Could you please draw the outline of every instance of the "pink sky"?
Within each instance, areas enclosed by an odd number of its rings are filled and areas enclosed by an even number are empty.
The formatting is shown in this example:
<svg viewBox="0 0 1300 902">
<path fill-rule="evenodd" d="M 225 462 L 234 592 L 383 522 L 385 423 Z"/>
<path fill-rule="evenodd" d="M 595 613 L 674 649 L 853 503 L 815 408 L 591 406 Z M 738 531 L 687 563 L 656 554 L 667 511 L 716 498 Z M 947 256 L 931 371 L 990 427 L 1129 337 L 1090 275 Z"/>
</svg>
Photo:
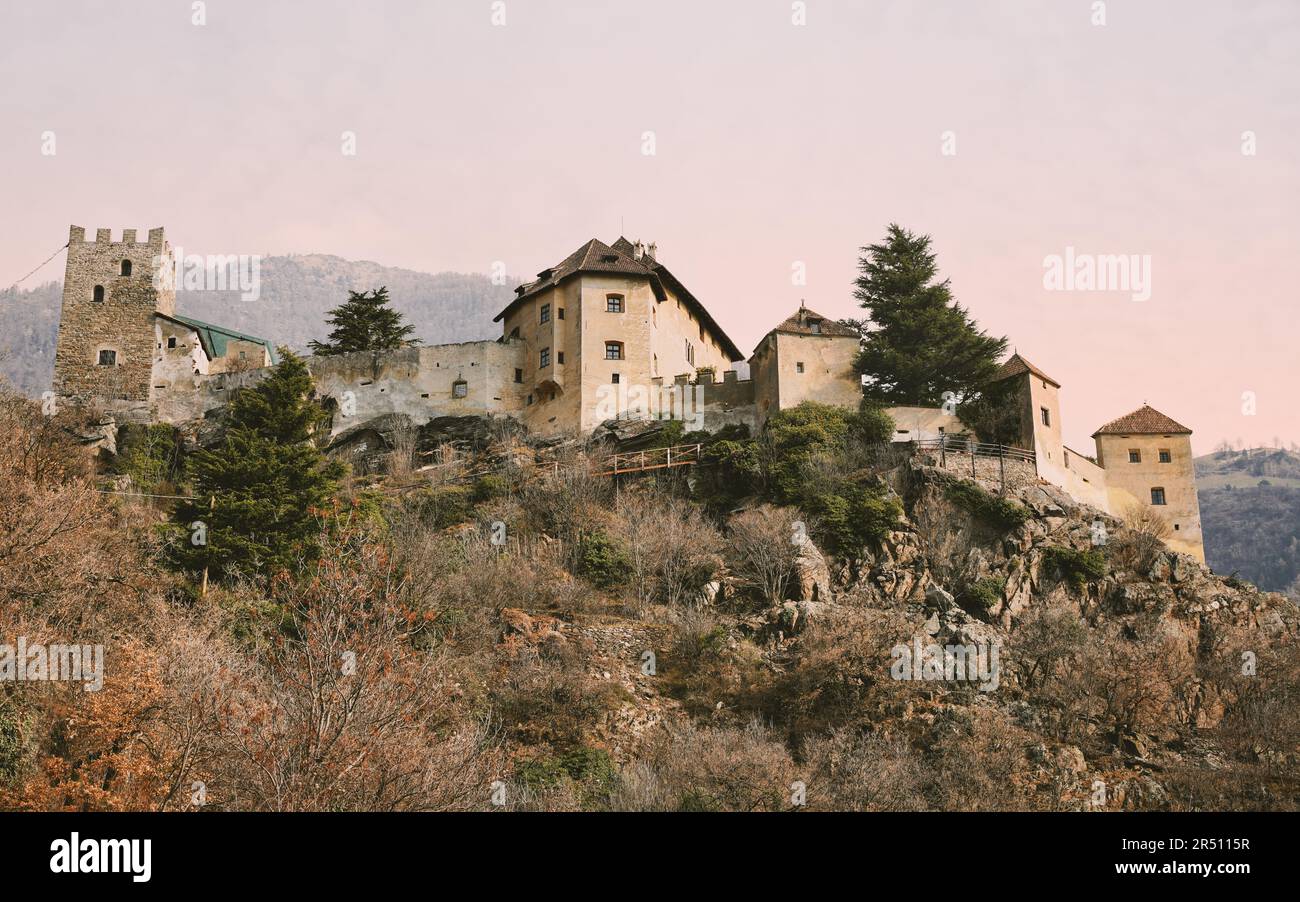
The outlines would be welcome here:
<svg viewBox="0 0 1300 902">
<path fill-rule="evenodd" d="M 193 26 L 190 0 L 63 2 L 0 7 L 0 180 L 6 200 L 0 283 L 8 285 L 62 244 L 69 223 L 110 228 L 163 226 L 189 253 L 328 253 L 428 271 L 488 271 L 495 260 L 524 276 L 558 261 L 590 237 L 657 240 L 660 255 L 746 351 L 803 299 L 827 316 L 857 315 L 851 292 L 858 246 L 880 239 L 890 220 L 932 235 L 942 271 L 977 319 L 1062 383 L 1066 442 L 1087 453 L 1093 428 L 1148 402 L 1192 428 L 1198 453 L 1225 439 L 1253 445 L 1300 441 L 1299 178 L 1300 3 L 1110 0 L 1104 26 L 1092 26 L 1090 0 L 871 2 L 807 0 L 807 25 L 792 26 L 789 0 L 612 2 L 505 0 L 506 26 L 492 25 L 492 0 L 358 2 L 207 0 L 207 25 Z M 1153 296 L 1141 304 L 1118 292 L 1046 292 L 1042 259 L 1070 247 L 1081 253 L 1151 255 Z M 357 157 L 340 153 L 342 131 L 357 132 Z M 61 258 L 24 285 L 62 277 Z M 791 285 L 793 262 L 807 264 L 807 286 Z M 55 132 L 57 155 L 41 155 L 41 134 Z M 642 155 L 642 132 L 655 131 L 657 154 Z M 941 134 L 956 133 L 956 156 L 941 154 Z M 1257 155 L 1240 152 L 1245 130 L 1257 134 Z M 1256 415 L 1242 414 L 1242 393 L 1255 392 Z"/>
</svg>

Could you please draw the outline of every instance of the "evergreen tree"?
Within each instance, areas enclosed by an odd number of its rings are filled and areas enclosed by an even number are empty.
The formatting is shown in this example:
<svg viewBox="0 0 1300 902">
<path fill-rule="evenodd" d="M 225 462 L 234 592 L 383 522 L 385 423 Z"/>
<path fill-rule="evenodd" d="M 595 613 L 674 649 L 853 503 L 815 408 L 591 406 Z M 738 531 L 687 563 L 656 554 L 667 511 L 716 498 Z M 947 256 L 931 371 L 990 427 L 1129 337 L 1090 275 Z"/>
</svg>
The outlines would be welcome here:
<svg viewBox="0 0 1300 902">
<path fill-rule="evenodd" d="M 309 346 L 316 355 L 334 355 L 358 351 L 385 351 L 419 344 L 419 339 L 410 338 L 415 326 L 403 323 L 403 315 L 389 306 L 390 302 L 386 286 L 369 292 L 349 291 L 349 298 L 344 304 L 330 311 L 327 321 L 332 328 L 327 342 L 310 341 Z"/>
<path fill-rule="evenodd" d="M 316 512 L 330 502 L 343 471 L 341 463 L 326 461 L 311 439 L 323 421 L 321 412 L 310 400 L 312 380 L 303 360 L 281 348 L 282 360 L 258 386 L 237 392 L 228 407 L 225 438 L 219 449 L 196 452 L 188 461 L 195 498 L 180 505 L 175 515 L 182 533 L 175 556 L 179 565 L 195 572 L 207 566 L 213 579 L 237 573 L 267 575 L 315 558 L 320 528 Z"/>
<path fill-rule="evenodd" d="M 870 324 L 856 362 L 857 371 L 870 379 L 864 390 L 868 398 L 885 403 L 937 406 L 945 402 L 944 392 L 952 392 L 957 400 L 970 399 L 990 380 L 1008 341 L 985 334 L 953 298 L 947 280 L 937 282 L 937 268 L 929 237 L 916 235 L 892 223 L 885 241 L 861 249 L 855 296 L 869 313 Z"/>
</svg>

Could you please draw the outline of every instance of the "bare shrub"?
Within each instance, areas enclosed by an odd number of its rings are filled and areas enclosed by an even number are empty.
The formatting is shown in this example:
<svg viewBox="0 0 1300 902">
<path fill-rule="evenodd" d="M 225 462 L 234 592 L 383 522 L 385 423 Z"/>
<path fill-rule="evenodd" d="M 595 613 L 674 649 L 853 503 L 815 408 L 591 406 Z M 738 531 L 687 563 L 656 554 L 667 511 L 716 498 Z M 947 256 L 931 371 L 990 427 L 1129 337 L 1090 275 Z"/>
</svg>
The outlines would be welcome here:
<svg viewBox="0 0 1300 902">
<path fill-rule="evenodd" d="M 769 604 L 778 604 L 786 598 L 800 548 L 796 541 L 795 524 L 803 519 L 797 512 L 765 504 L 731 518 L 727 544 L 727 560 L 730 570 L 742 585 L 755 591 Z"/>
<path fill-rule="evenodd" d="M 615 509 L 618 536 L 628 553 L 633 591 L 640 611 L 656 601 L 677 609 L 698 603 L 704 586 L 713 578 L 721 566 L 723 541 L 717 529 L 693 504 L 670 494 L 650 490 L 642 492 L 625 491 L 620 493 Z"/>
<path fill-rule="evenodd" d="M 1141 572 L 1148 570 L 1154 561 L 1156 555 L 1165 548 L 1165 542 L 1172 533 L 1172 527 L 1153 508 L 1139 503 L 1134 503 L 1126 508 L 1121 518 L 1124 526 L 1120 535 L 1111 543 L 1113 559 L 1122 566 Z"/>
<path fill-rule="evenodd" d="M 923 791 L 923 770 L 918 756 L 903 739 L 886 737 L 878 733 L 863 735 L 852 729 L 838 729 L 827 735 L 810 738 L 804 745 L 805 770 L 809 773 L 807 801 L 810 810 L 870 811 L 903 811 L 924 810 L 927 806 Z"/>
</svg>

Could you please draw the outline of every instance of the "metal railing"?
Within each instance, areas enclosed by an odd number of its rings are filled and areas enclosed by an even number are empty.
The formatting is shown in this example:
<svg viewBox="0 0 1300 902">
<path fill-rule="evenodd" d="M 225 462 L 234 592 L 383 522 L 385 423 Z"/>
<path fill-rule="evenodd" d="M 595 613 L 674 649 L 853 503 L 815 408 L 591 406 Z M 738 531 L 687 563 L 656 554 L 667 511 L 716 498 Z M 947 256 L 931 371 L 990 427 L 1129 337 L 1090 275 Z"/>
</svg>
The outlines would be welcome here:
<svg viewBox="0 0 1300 902">
<path fill-rule="evenodd" d="M 941 468 L 947 468 L 948 464 L 947 457 L 949 453 L 968 456 L 970 461 L 970 474 L 972 479 L 978 478 L 976 460 L 982 457 L 986 459 L 998 461 L 998 479 L 1003 495 L 1006 491 L 1006 460 L 1026 462 L 1036 467 L 1036 457 L 1033 451 L 1016 447 L 993 443 L 983 443 L 961 436 L 944 436 L 936 439 L 919 440 L 913 443 L 920 450 L 934 451 L 939 454 Z"/>
</svg>

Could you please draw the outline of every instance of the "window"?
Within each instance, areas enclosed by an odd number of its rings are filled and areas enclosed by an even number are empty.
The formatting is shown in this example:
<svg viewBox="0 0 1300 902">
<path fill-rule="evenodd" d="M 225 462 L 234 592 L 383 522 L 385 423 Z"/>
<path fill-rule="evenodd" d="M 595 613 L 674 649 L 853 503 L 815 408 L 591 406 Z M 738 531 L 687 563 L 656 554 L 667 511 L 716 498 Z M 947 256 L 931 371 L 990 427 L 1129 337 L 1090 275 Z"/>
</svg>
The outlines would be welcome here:
<svg viewBox="0 0 1300 902">
<path fill-rule="evenodd" d="M 561 364 L 561 365 L 565 363 L 565 355 L 563 351 L 559 351 L 561 352 L 557 352 L 557 364 Z"/>
<path fill-rule="evenodd" d="M 531 393 L 527 397 L 527 405 L 531 406 L 534 402 L 534 397 Z"/>
<path fill-rule="evenodd" d="M 116 366 L 116 350 L 100 350 L 98 353 L 98 366 Z"/>
<path fill-rule="evenodd" d="M 1154 505 L 1166 505 L 1165 491 L 1163 487 L 1153 487 L 1151 490 L 1151 503 Z"/>
<path fill-rule="evenodd" d="M 809 323 L 810 330 L 812 334 L 821 334 L 821 320 L 811 320 Z"/>
<path fill-rule="evenodd" d="M 1050 412 L 1048 408 L 1042 407 L 1040 410 L 1042 423 L 1046 428 L 1051 426 Z"/>
<path fill-rule="evenodd" d="M 167 348 L 177 348 L 177 341 L 176 337 L 172 336 L 168 338 L 167 343 Z"/>
<path fill-rule="evenodd" d="M 467 382 L 462 379 L 457 379 L 452 386 L 452 398 L 465 398 L 467 395 Z"/>
<path fill-rule="evenodd" d="M 93 291 L 93 301 L 97 303 L 102 303 L 105 299 L 105 291 L 103 285 L 95 285 Z"/>
<path fill-rule="evenodd" d="M 796 372 L 800 374 L 804 373 L 805 371 L 803 362 L 796 362 Z"/>
<path fill-rule="evenodd" d="M 514 382 L 522 384 L 523 380 L 523 370 L 519 368 L 514 369 Z"/>
<path fill-rule="evenodd" d="M 1171 463 L 1172 457 L 1169 449 L 1159 449 L 1159 463 Z"/>
<path fill-rule="evenodd" d="M 557 320 L 565 320 L 565 308 L 557 308 Z"/>
<path fill-rule="evenodd" d="M 551 358 L 550 348 L 548 347 L 540 350 L 539 361 L 539 368 L 545 368 L 550 366 Z"/>
<path fill-rule="evenodd" d="M 130 260 L 122 260 L 120 267 L 120 275 L 124 277 L 130 277 L 132 274 L 132 264 Z"/>
<path fill-rule="evenodd" d="M 1128 453 L 1130 463 L 1141 463 L 1141 453 L 1139 449 L 1130 449 Z"/>
<path fill-rule="evenodd" d="M 241 350 L 238 355 L 240 360 L 246 359 L 246 352 Z"/>
<path fill-rule="evenodd" d="M 699 337 L 702 343 L 705 341 L 705 330 L 702 322 L 699 328 Z"/>
<path fill-rule="evenodd" d="M 652 376 L 658 375 L 658 361 L 657 354 L 652 356 Z"/>
<path fill-rule="evenodd" d="M 687 362 L 693 365 L 694 363 L 694 349 L 689 339 L 684 339 L 685 347 L 685 355 Z"/>
<path fill-rule="evenodd" d="M 541 305 L 540 312 L 540 323 L 545 323 L 550 321 L 550 303 Z"/>
<path fill-rule="evenodd" d="M 511 331 L 508 337 L 511 339 L 520 339 L 520 332 L 519 327 L 514 327 Z"/>
<path fill-rule="evenodd" d="M 657 308 L 653 305 L 651 306 L 652 314 L 652 325 L 657 328 Z"/>
<path fill-rule="evenodd" d="M 620 373 L 613 373 L 611 379 L 611 384 L 620 384 Z"/>
<path fill-rule="evenodd" d="M 624 359 L 623 352 L 623 343 L 615 341 L 605 341 L 605 359 L 618 360 Z"/>
<path fill-rule="evenodd" d="M 623 305 L 624 301 L 623 297 L 618 295 L 607 295 L 607 312 L 614 313 L 622 313 L 624 309 Z"/>
</svg>

